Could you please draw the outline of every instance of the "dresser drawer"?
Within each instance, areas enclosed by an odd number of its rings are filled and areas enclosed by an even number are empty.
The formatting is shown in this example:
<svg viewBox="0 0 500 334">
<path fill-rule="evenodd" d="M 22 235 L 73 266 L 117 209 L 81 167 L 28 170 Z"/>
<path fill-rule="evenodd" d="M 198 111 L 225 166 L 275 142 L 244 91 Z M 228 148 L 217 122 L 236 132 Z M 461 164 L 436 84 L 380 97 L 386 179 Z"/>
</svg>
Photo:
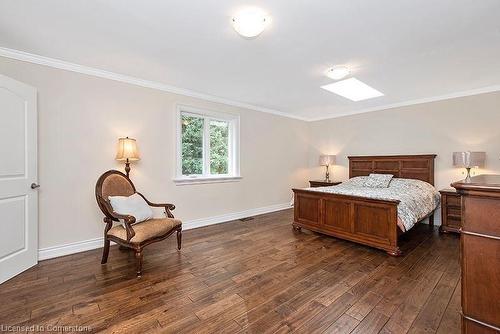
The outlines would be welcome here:
<svg viewBox="0 0 500 334">
<path fill-rule="evenodd" d="M 455 218 L 459 220 L 460 220 L 461 216 L 461 209 L 456 207 L 452 207 L 448 206 L 447 209 L 447 217 L 452 219 Z"/>
<path fill-rule="evenodd" d="M 463 295 L 462 304 L 464 314 L 472 318 L 489 324 L 500 328 L 500 301 L 497 299 L 500 294 L 500 284 L 497 283 L 500 276 L 500 241 L 496 239 L 466 234 L 462 232 L 462 259 L 463 263 L 462 278 Z"/>
<path fill-rule="evenodd" d="M 448 226 L 456 229 L 460 229 L 461 225 L 461 221 L 460 217 L 449 216 L 447 217 L 446 226 Z"/>
<path fill-rule="evenodd" d="M 461 208 L 461 196 L 457 195 L 447 195 L 446 197 L 446 201 L 445 205 L 446 205 L 449 207 L 453 206 L 454 207 Z"/>
<path fill-rule="evenodd" d="M 500 237 L 500 202 L 498 199 L 467 196 L 464 200 L 465 207 L 464 216 L 463 230 L 466 231 L 489 235 L 496 237 Z"/>
<path fill-rule="evenodd" d="M 440 232 L 448 233 L 449 232 L 460 233 L 461 224 L 462 216 L 461 199 L 461 195 L 452 190 L 444 189 L 440 191 L 442 200 L 441 207 L 441 221 Z"/>
</svg>

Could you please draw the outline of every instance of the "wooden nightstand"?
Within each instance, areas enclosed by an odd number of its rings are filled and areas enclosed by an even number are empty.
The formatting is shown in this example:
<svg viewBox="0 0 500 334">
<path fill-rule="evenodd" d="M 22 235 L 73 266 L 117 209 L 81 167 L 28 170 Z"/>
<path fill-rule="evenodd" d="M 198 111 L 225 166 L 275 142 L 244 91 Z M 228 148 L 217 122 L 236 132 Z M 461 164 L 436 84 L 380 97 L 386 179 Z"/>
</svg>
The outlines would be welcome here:
<svg viewBox="0 0 500 334">
<path fill-rule="evenodd" d="M 461 202 L 461 195 L 457 193 L 455 189 L 444 189 L 440 191 L 441 197 L 441 225 L 439 231 L 445 233 L 451 232 L 460 233 L 462 215 Z"/>
<path fill-rule="evenodd" d="M 309 181 L 310 185 L 310 187 L 319 187 L 334 186 L 342 183 L 343 182 L 335 181 L 334 181 L 316 180 L 312 181 Z"/>
</svg>

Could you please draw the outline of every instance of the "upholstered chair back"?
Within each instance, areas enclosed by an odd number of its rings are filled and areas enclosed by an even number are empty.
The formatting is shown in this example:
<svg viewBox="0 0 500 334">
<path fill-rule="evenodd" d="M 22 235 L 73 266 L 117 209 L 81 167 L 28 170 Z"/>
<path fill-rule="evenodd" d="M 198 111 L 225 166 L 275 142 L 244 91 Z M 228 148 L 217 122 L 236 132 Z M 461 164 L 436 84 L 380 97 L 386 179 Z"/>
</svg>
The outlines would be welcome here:
<svg viewBox="0 0 500 334">
<path fill-rule="evenodd" d="M 96 199 L 101 210 L 107 217 L 112 218 L 110 214 L 111 207 L 109 204 L 108 196 L 129 196 L 135 193 L 136 191 L 135 187 L 129 178 L 126 177 L 126 175 L 119 171 L 111 170 L 104 173 L 97 181 L 95 191 Z"/>
</svg>

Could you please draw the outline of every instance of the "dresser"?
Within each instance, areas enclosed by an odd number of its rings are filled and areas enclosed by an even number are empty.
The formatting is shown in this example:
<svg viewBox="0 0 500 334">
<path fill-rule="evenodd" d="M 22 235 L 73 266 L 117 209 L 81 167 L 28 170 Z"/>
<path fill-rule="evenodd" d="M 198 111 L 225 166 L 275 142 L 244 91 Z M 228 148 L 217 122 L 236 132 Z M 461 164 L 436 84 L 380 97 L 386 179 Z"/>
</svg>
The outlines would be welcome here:
<svg viewBox="0 0 500 334">
<path fill-rule="evenodd" d="M 462 333 L 499 333 L 500 329 L 500 175 L 480 175 L 471 178 L 469 182 L 461 181 L 451 184 L 462 197 L 461 261 L 462 281 Z"/>
<path fill-rule="evenodd" d="M 451 188 L 447 189 L 440 190 L 441 198 L 441 225 L 439 229 L 440 232 L 445 233 L 452 232 L 456 233 L 460 233 L 462 215 L 461 202 L 461 195 L 457 192 L 455 188 Z"/>
</svg>

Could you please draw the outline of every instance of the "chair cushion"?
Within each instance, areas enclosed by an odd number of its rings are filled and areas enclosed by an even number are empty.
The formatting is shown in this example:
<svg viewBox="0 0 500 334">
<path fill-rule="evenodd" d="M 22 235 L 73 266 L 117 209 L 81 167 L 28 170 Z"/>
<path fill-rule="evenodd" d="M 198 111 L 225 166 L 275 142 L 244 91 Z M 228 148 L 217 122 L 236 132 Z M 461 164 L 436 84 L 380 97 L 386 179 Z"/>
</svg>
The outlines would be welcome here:
<svg viewBox="0 0 500 334">
<path fill-rule="evenodd" d="M 135 232 L 134 236 L 129 242 L 136 243 L 140 243 L 147 240 L 164 235 L 182 224 L 180 220 L 171 218 L 161 218 L 159 219 L 152 219 L 136 224 L 132 227 Z M 122 225 L 117 225 L 112 228 L 108 231 L 107 235 L 116 237 L 126 241 L 127 239 L 127 234 L 125 229 Z"/>
</svg>

